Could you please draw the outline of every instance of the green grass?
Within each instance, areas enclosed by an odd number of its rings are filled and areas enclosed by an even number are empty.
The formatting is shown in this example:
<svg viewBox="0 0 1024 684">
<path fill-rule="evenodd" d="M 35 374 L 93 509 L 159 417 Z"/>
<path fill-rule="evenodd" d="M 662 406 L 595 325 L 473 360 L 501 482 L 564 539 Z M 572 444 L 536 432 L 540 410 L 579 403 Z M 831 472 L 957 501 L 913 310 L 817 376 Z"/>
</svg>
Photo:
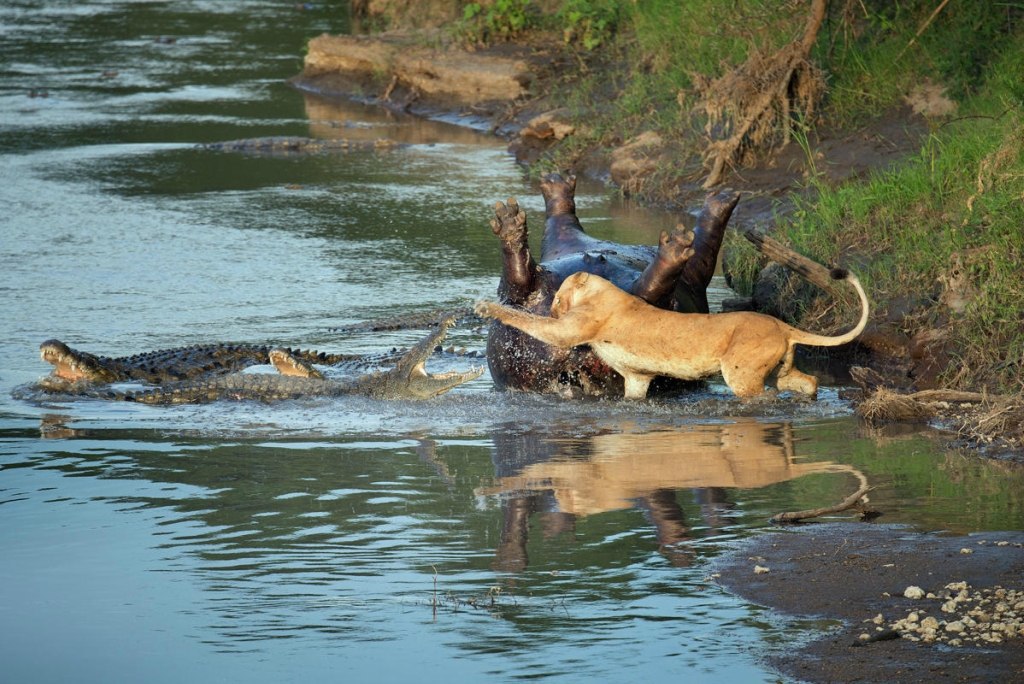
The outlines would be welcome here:
<svg viewBox="0 0 1024 684">
<path fill-rule="evenodd" d="M 843 263 L 855 268 L 883 313 L 889 303 L 911 294 L 941 300 L 935 306 L 926 306 L 913 324 L 918 330 L 948 326 L 954 355 L 960 360 L 949 368 L 944 379 L 955 386 L 985 386 L 1002 391 L 1021 391 L 1018 375 L 1024 364 L 1024 282 L 1020 275 L 1024 247 L 1024 110 L 1018 107 L 984 114 L 980 112 L 945 125 L 930 136 L 919 155 L 897 170 L 836 188 L 820 185 L 814 199 L 801 202 L 791 222 L 781 227 L 780 234 L 799 250 L 822 261 Z M 941 298 L 950 278 L 966 280 L 967 305 L 959 311 L 946 307 Z M 756 261 L 748 259 L 744 264 L 748 271 L 739 281 L 751 278 Z M 989 95 L 978 102 L 1004 102 Z"/>
</svg>

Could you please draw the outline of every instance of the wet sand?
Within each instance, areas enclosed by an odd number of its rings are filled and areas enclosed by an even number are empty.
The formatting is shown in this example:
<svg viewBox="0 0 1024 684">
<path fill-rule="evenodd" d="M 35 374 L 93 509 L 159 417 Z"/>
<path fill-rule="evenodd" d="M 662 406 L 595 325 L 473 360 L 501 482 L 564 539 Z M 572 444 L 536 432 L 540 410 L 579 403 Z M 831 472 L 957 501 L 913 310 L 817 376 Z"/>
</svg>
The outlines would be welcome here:
<svg viewBox="0 0 1024 684">
<path fill-rule="evenodd" d="M 794 680 L 812 682 L 895 682 L 918 681 L 961 682 L 1024 682 L 1024 637 L 1019 636 L 994 644 L 951 646 L 899 638 L 863 643 L 859 637 L 865 633 L 877 634 L 872 618 L 881 614 L 886 626 L 914 611 L 943 620 L 951 617 L 941 610 L 942 599 L 912 599 L 904 597 L 905 588 L 916 585 L 926 592 L 940 593 L 948 583 L 965 581 L 974 588 L 1024 588 L 1024 532 L 991 532 L 964 536 L 917 532 L 904 527 L 859 523 L 827 523 L 775 529 L 746 541 L 714 563 L 713 572 L 721 586 L 745 599 L 788 616 L 825 618 L 841 621 L 842 626 L 808 642 L 764 654 L 765 663 Z"/>
</svg>

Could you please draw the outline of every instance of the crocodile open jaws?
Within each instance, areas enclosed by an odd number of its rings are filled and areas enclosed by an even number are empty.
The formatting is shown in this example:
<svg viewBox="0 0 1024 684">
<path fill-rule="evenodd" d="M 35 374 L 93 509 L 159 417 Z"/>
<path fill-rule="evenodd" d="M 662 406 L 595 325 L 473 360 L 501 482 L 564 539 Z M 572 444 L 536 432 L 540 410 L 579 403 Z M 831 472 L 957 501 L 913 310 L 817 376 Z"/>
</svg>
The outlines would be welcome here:
<svg viewBox="0 0 1024 684">
<path fill-rule="evenodd" d="M 482 375 L 484 368 L 433 374 L 426 370 L 425 363 L 456 319 L 450 317 L 402 356 L 392 369 L 362 375 L 351 379 L 337 379 L 300 375 L 277 375 L 262 373 L 234 373 L 227 375 L 169 383 L 150 388 L 132 391 L 121 391 L 87 386 L 79 391 L 71 390 L 79 396 L 159 405 L 205 403 L 221 399 L 253 400 L 266 402 L 311 397 L 330 397 L 348 395 L 359 395 L 382 399 L 431 399 Z M 289 358 L 288 350 L 274 350 L 270 355 L 276 366 L 283 370 L 276 351 Z"/>
</svg>

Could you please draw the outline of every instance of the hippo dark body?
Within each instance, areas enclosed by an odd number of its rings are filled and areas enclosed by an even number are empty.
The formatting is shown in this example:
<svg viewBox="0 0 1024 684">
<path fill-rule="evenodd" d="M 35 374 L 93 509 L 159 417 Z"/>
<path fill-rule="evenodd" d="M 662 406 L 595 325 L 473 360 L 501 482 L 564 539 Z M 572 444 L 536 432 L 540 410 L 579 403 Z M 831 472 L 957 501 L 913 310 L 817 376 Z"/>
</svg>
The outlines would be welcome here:
<svg viewBox="0 0 1024 684">
<path fill-rule="evenodd" d="M 708 196 L 693 231 L 680 228 L 662 235 L 657 247 L 624 245 L 595 238 L 585 232 L 575 213 L 575 178 L 551 174 L 540 183 L 545 200 L 546 222 L 539 263 L 533 259 L 527 241 L 526 217 L 514 199 L 497 204 L 491 226 L 503 249 L 503 269 L 497 295 L 502 302 L 541 315 L 548 315 L 555 292 L 565 278 L 581 270 L 601 276 L 625 290 L 661 308 L 690 313 L 709 313 L 706 289 L 713 274 L 727 224 L 740 195 L 731 191 Z M 562 349 L 549 346 L 514 328 L 494 322 L 488 335 L 487 356 L 492 378 L 498 387 L 534 392 L 597 396 L 623 396 L 623 379 L 585 347 Z"/>
</svg>

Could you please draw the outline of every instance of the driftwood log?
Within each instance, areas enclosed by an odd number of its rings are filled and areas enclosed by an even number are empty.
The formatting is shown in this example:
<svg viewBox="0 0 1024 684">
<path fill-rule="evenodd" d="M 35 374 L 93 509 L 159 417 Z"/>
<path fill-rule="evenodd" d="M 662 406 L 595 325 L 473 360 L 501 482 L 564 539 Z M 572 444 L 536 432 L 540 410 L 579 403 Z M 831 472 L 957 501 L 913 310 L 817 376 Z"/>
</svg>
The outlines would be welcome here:
<svg viewBox="0 0 1024 684">
<path fill-rule="evenodd" d="M 749 229 L 744 234 L 747 240 L 751 242 L 758 251 L 771 260 L 792 270 L 813 284 L 823 289 L 831 290 L 836 281 L 832 278 L 830 269 L 799 254 L 778 241 L 765 235 Z"/>
<path fill-rule="evenodd" d="M 796 522 L 806 519 L 848 510 L 857 507 L 863 517 L 873 515 L 874 511 L 868 510 L 864 505 L 864 497 L 873 488 L 865 483 L 858 490 L 836 505 L 818 508 L 778 513 L 772 517 L 771 521 L 776 523 L 789 522 Z"/>
</svg>

